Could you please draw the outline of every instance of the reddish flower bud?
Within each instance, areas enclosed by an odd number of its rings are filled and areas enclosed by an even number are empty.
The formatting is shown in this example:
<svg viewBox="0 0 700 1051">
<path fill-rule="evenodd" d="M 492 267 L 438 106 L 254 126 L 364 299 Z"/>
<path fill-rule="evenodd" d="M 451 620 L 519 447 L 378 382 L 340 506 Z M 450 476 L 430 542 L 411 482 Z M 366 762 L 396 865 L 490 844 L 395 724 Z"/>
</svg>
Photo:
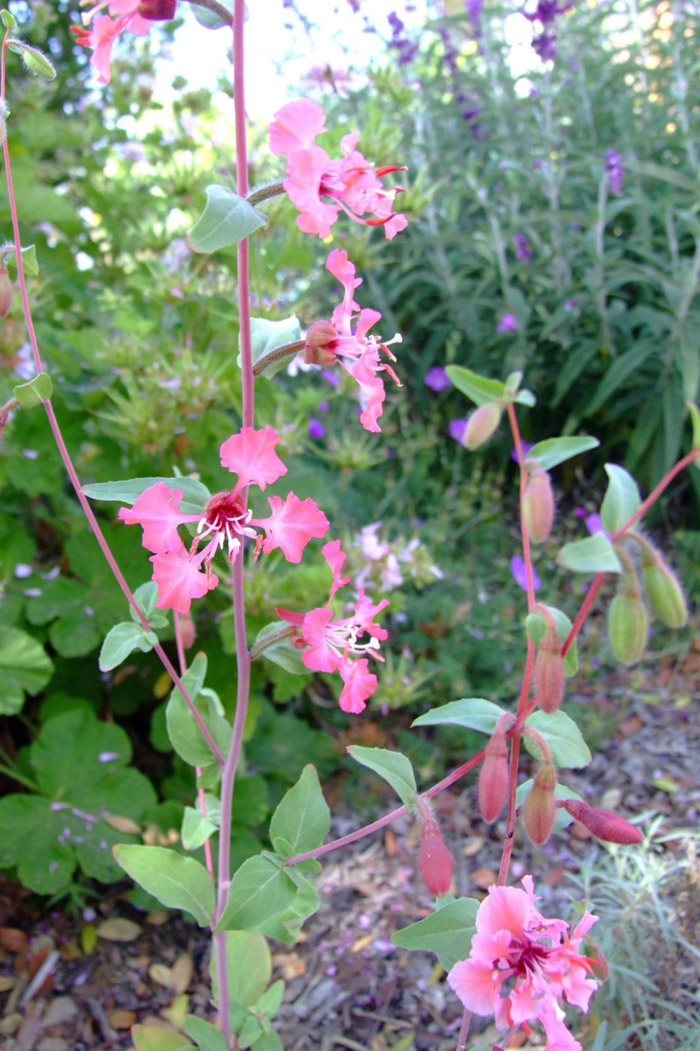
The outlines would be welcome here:
<svg viewBox="0 0 700 1051">
<path fill-rule="evenodd" d="M 665 624 L 672 628 L 681 628 L 687 623 L 688 613 L 685 597 L 678 579 L 658 553 L 645 552 L 642 563 L 643 581 L 646 593 L 653 610 Z"/>
<path fill-rule="evenodd" d="M 478 784 L 478 796 L 479 808 L 483 819 L 488 823 L 493 823 L 498 817 L 501 812 L 506 796 L 509 782 L 506 739 L 503 731 L 496 730 L 486 746 L 484 758 L 479 775 Z"/>
<path fill-rule="evenodd" d="M 532 543 L 541 543 L 545 541 L 551 532 L 554 516 L 554 499 L 549 474 L 536 464 L 532 469 L 523 497 L 522 506 L 522 518 Z"/>
<path fill-rule="evenodd" d="M 452 876 L 452 857 L 442 838 L 439 828 L 434 821 L 430 820 L 424 823 L 421 828 L 421 844 L 418 861 L 421 874 L 428 891 L 435 896 L 441 896 L 448 893 Z"/>
<path fill-rule="evenodd" d="M 604 841 L 627 845 L 641 842 L 643 838 L 641 831 L 613 811 L 591 807 L 583 801 L 568 798 L 563 804 L 564 808 L 571 816 L 582 824 L 596 837 Z"/>
<path fill-rule="evenodd" d="M 175 13 L 177 0 L 142 0 L 137 9 L 137 13 L 146 20 L 169 20 L 175 17 Z"/>
<path fill-rule="evenodd" d="M 531 788 L 523 804 L 522 813 L 523 822 L 529 838 L 535 845 L 541 845 L 548 841 L 551 834 L 556 814 L 555 790 L 557 781 L 555 767 L 550 763 L 545 763 L 538 770 Z"/>
<path fill-rule="evenodd" d="M 304 359 L 307 364 L 314 364 L 326 367 L 332 365 L 336 360 L 336 354 L 331 348 L 338 341 L 338 336 L 330 321 L 324 320 L 318 320 L 311 325 L 306 334 Z"/>
<path fill-rule="evenodd" d="M 471 451 L 478 449 L 493 435 L 499 425 L 502 413 L 502 407 L 497 403 L 488 403 L 477 408 L 468 419 L 462 441 L 463 445 Z"/>
<path fill-rule="evenodd" d="M 190 613 L 186 613 L 179 616 L 180 632 L 183 648 L 187 650 L 191 648 L 196 638 L 196 630 L 194 621 Z"/>
<path fill-rule="evenodd" d="M 0 317 L 6 317 L 10 310 L 12 304 L 13 292 L 13 287 L 8 275 L 6 267 L 0 265 Z"/>
<path fill-rule="evenodd" d="M 611 647 L 616 658 L 626 665 L 633 665 L 641 659 L 646 645 L 648 630 L 648 615 L 642 599 L 638 583 L 634 574 L 625 574 L 621 581 L 619 590 L 611 604 L 608 616 L 608 630 Z"/>
<path fill-rule="evenodd" d="M 563 698 L 565 678 L 564 667 L 564 661 L 561 651 L 561 642 L 554 623 L 550 623 L 547 627 L 537 652 L 534 668 L 534 689 L 538 705 L 545 713 L 552 713 L 558 709 Z"/>
</svg>

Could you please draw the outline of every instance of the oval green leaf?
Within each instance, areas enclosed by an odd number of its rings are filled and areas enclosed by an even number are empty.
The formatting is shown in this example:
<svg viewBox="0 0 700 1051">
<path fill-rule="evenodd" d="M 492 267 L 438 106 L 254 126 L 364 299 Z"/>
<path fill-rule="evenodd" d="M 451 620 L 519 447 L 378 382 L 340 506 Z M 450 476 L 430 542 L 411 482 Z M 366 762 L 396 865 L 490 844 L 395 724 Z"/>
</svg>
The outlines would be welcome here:
<svg viewBox="0 0 700 1051">
<path fill-rule="evenodd" d="M 452 384 L 478 406 L 501 400 L 512 400 L 507 394 L 505 384 L 500 381 L 487 378 L 461 366 L 447 366 L 446 372 Z"/>
<path fill-rule="evenodd" d="M 579 768 L 588 765 L 592 759 L 591 753 L 576 723 L 561 710 L 549 714 L 537 709 L 526 720 L 525 725 L 537 730 L 544 738 L 550 749 L 556 766 L 566 768 Z M 528 736 L 524 734 L 523 742 L 526 749 L 533 755 L 539 758 L 537 747 Z"/>
<path fill-rule="evenodd" d="M 536 444 L 527 454 L 527 460 L 536 460 L 544 470 L 549 470 L 561 463 L 581 453 L 596 447 L 600 444 L 597 438 L 589 436 L 565 436 L 545 440 Z"/>
<path fill-rule="evenodd" d="M 260 855 L 246 860 L 235 873 L 229 889 L 225 909 L 216 926 L 214 931 L 233 930 L 252 930 L 272 916 L 285 910 L 295 896 L 296 890 L 294 882 L 284 869 L 269 857 Z"/>
<path fill-rule="evenodd" d="M 212 921 L 215 901 L 212 879 L 203 865 L 192 858 L 183 857 L 168 848 L 122 844 L 114 847 L 114 858 L 134 881 L 168 907 L 181 909 L 191 914 L 200 926 L 208 926 Z"/>
<path fill-rule="evenodd" d="M 417 792 L 415 777 L 410 761 L 406 756 L 399 752 L 378 748 L 371 748 L 353 745 L 347 748 L 348 754 L 358 762 L 372 770 L 388 782 L 397 793 L 405 806 L 410 810 L 413 806 Z"/>
<path fill-rule="evenodd" d="M 472 937 L 475 932 L 475 921 L 479 902 L 471 898 L 460 898 L 446 904 L 422 920 L 394 933 L 391 938 L 392 943 L 401 948 L 422 950 L 436 953 L 443 968 L 448 971 L 454 964 L 468 956 Z"/>
<path fill-rule="evenodd" d="M 242 241 L 257 229 L 267 225 L 267 218 L 245 199 L 226 187 L 215 184 L 206 187 L 207 202 L 204 211 L 190 232 L 189 241 L 195 252 L 209 253 Z"/>
<path fill-rule="evenodd" d="M 272 817 L 269 831 L 270 839 L 277 850 L 276 840 L 280 837 L 286 841 L 285 852 L 279 852 L 285 858 L 311 850 L 321 845 L 330 828 L 330 812 L 323 795 L 316 770 L 312 765 L 306 765 L 296 784 L 287 792 L 277 807 Z"/>
<path fill-rule="evenodd" d="M 616 464 L 605 464 L 605 470 L 610 480 L 602 503 L 600 512 L 601 524 L 606 531 L 612 533 L 620 529 L 641 506 L 641 498 L 635 479 L 624 469 Z"/>
<path fill-rule="evenodd" d="M 50 399 L 53 391 L 53 386 L 51 378 L 47 372 L 40 372 L 29 382 L 15 386 L 13 390 L 14 396 L 20 404 L 25 408 L 33 407 L 46 402 Z"/>
<path fill-rule="evenodd" d="M 560 550 L 556 558 L 557 564 L 574 572 L 587 573 L 596 573 L 603 572 L 622 573 L 622 567 L 615 551 L 612 543 L 605 533 L 599 532 L 584 539 L 565 544 Z"/>
<path fill-rule="evenodd" d="M 464 698 L 430 710 L 413 721 L 412 726 L 439 725 L 457 725 L 491 735 L 494 731 L 499 718 L 507 712 L 498 705 L 482 698 Z"/>
<path fill-rule="evenodd" d="M 183 494 L 180 507 L 183 513 L 192 514 L 204 513 L 205 506 L 211 497 L 209 490 L 199 480 L 189 477 L 144 477 L 104 483 L 95 483 L 83 486 L 82 491 L 88 498 L 110 501 L 117 501 L 131 506 L 144 491 L 157 483 L 162 482 L 172 490 L 179 489 Z"/>
</svg>

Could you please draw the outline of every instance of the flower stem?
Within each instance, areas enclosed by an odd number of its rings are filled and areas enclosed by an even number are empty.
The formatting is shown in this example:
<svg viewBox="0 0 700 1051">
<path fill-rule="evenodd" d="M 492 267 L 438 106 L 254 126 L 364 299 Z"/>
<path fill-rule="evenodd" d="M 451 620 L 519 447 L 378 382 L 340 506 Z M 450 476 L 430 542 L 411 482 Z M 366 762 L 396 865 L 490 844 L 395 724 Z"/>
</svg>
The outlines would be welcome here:
<svg viewBox="0 0 700 1051">
<path fill-rule="evenodd" d="M 255 206 L 264 201 L 280 195 L 284 193 L 283 181 L 276 181 L 256 188 L 249 193 L 247 199 L 249 204 Z"/>
<path fill-rule="evenodd" d="M 302 339 L 281 346 L 268 353 L 261 359 L 253 365 L 253 372 L 254 376 L 260 375 L 265 369 L 269 365 L 292 355 L 305 347 L 306 341 Z"/>
</svg>

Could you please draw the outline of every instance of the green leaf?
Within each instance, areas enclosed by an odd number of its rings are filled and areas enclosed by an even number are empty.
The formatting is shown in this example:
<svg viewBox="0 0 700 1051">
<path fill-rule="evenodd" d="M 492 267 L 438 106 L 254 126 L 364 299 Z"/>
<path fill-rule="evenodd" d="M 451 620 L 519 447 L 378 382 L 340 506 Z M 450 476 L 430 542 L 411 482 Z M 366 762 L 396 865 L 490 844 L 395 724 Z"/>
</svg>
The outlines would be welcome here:
<svg viewBox="0 0 700 1051">
<path fill-rule="evenodd" d="M 544 470 L 548 471 L 559 464 L 581 453 L 596 447 L 600 444 L 596 438 L 587 436 L 555 437 L 538 443 L 527 453 L 526 460 L 536 460 Z"/>
<path fill-rule="evenodd" d="M 167 848 L 136 845 L 120 845 L 114 848 L 114 856 L 117 862 L 129 875 L 137 883 L 164 905 L 191 913 L 201 927 L 211 924 L 215 904 L 212 880 L 204 866 L 194 859 L 182 856 Z"/>
<path fill-rule="evenodd" d="M 165 628 L 169 622 L 167 612 L 157 608 L 156 603 L 158 597 L 157 586 L 154 581 L 150 580 L 137 588 L 133 593 L 137 603 L 143 614 L 153 628 Z M 132 621 L 137 624 L 141 624 L 139 618 L 131 605 L 129 603 L 129 613 Z"/>
<path fill-rule="evenodd" d="M 206 187 L 207 202 L 204 211 L 190 232 L 189 241 L 195 252 L 210 253 L 243 240 L 256 230 L 269 224 L 267 218 L 245 199 L 226 187 L 215 184 Z"/>
<path fill-rule="evenodd" d="M 625 469 L 617 465 L 608 463 L 604 466 L 609 479 L 607 489 L 600 509 L 601 524 L 607 532 L 612 533 L 620 529 L 641 506 L 641 497 L 635 480 Z"/>
<path fill-rule="evenodd" d="M 196 1042 L 199 1051 L 228 1051 L 228 1044 L 223 1034 L 217 1027 L 206 1021 L 195 1016 L 188 1016 L 185 1022 L 185 1030 Z"/>
<path fill-rule="evenodd" d="M 230 28 L 233 22 L 233 0 L 219 0 L 219 4 L 231 13 L 230 19 L 227 22 L 216 13 L 199 5 L 196 0 L 191 0 L 192 8 L 195 17 L 200 24 L 206 28 L 213 29 L 224 27 Z"/>
<path fill-rule="evenodd" d="M 386 780 L 397 793 L 405 806 L 410 810 L 414 805 L 417 789 L 414 773 L 409 759 L 400 752 L 377 748 L 371 748 L 355 745 L 347 747 L 348 754 L 358 762 L 372 770 Z"/>
<path fill-rule="evenodd" d="M 257 1051 L 284 1051 L 282 1041 L 276 1032 L 269 1030 L 262 1035 L 252 1046 Z"/>
<path fill-rule="evenodd" d="M 401 948 L 422 950 L 436 953 L 443 968 L 448 971 L 454 964 L 468 956 L 473 935 L 475 931 L 475 920 L 479 902 L 474 899 L 464 897 L 448 903 L 420 921 L 394 933 L 391 938 L 392 943 Z"/>
<path fill-rule="evenodd" d="M 271 1018 L 277 1013 L 281 1005 L 285 988 L 285 984 L 282 979 L 278 979 L 266 990 L 253 1006 L 253 1010 L 263 1014 Z"/>
<path fill-rule="evenodd" d="M 234 1004 L 248 1007 L 256 1002 L 263 994 L 271 977 L 272 967 L 270 951 L 266 939 L 260 933 L 241 930 L 228 930 L 226 935 L 227 974 L 230 997 Z M 215 956 L 212 955 L 211 967 L 214 996 L 217 996 L 218 980 Z"/>
<path fill-rule="evenodd" d="M 457 725 L 490 735 L 494 732 L 497 722 L 507 712 L 498 705 L 482 698 L 464 698 L 438 707 L 425 713 L 413 721 L 412 726 L 439 725 Z"/>
<path fill-rule="evenodd" d="M 536 397 L 533 392 L 527 389 L 523 389 L 517 393 L 513 400 L 517 404 L 521 404 L 530 407 L 534 407 L 536 404 Z"/>
<path fill-rule="evenodd" d="M 565 544 L 560 550 L 556 558 L 557 564 L 574 572 L 589 573 L 609 572 L 622 573 L 622 568 L 611 541 L 604 533 L 600 532 L 583 539 Z"/>
<path fill-rule="evenodd" d="M 289 907 L 281 912 L 274 915 L 257 926 L 257 930 L 267 936 L 286 943 L 292 944 L 298 940 L 304 921 L 316 912 L 320 904 L 320 898 L 313 883 L 298 871 L 300 866 L 296 865 L 286 870 L 294 882 L 296 889 L 295 895 Z M 308 865 L 315 859 L 311 859 L 303 865 Z"/>
<path fill-rule="evenodd" d="M 289 317 L 275 321 L 262 318 L 251 318 L 251 330 L 252 362 L 261 368 L 260 375 L 270 378 L 285 367 L 299 353 L 298 349 L 290 351 L 288 355 L 265 366 L 264 362 L 266 357 L 279 347 L 302 340 L 299 319 L 293 315 Z M 238 363 L 240 368 L 241 359 L 239 354 Z"/>
<path fill-rule="evenodd" d="M 30 276 L 37 276 L 39 273 L 39 267 L 36 255 L 36 246 L 33 244 L 21 249 L 22 261 L 25 273 Z M 16 266 L 16 252 L 13 250 L 7 253 L 6 258 L 8 262 L 12 261 Z"/>
<path fill-rule="evenodd" d="M 628 377 L 638 372 L 648 357 L 658 349 L 658 345 L 655 341 L 654 342 L 637 343 L 629 350 L 617 357 L 601 381 L 588 404 L 583 412 L 583 416 L 590 416 L 607 403 Z"/>
<path fill-rule="evenodd" d="M 309 675 L 309 670 L 303 663 L 301 652 L 291 644 L 289 637 L 286 637 L 279 642 L 264 649 L 260 655 L 278 665 L 291 674 L 302 675 Z M 269 623 L 257 633 L 254 646 L 284 628 L 289 628 L 288 623 L 280 620 Z"/>
<path fill-rule="evenodd" d="M 166 706 L 166 725 L 170 739 L 175 750 L 185 762 L 192 766 L 206 767 L 216 760 L 212 751 L 178 687 L 173 687 Z M 181 680 L 222 754 L 227 754 L 230 743 L 231 727 L 223 715 L 223 708 L 216 694 L 202 686 L 207 670 L 207 659 L 205 653 L 198 653 Z"/>
<path fill-rule="evenodd" d="M 128 479 L 121 481 L 89 484 L 82 487 L 83 493 L 90 498 L 109 501 L 116 501 L 131 506 L 144 491 L 159 482 L 163 482 L 172 490 L 178 489 L 182 491 L 183 497 L 180 506 L 182 512 L 189 514 L 203 514 L 205 506 L 211 497 L 209 490 L 198 480 L 184 476 L 185 477 L 153 477 Z"/>
<path fill-rule="evenodd" d="M 15 386 L 13 390 L 14 396 L 20 404 L 25 408 L 30 408 L 48 401 L 51 397 L 53 390 L 53 386 L 51 378 L 49 374 L 45 372 L 40 372 L 31 380 L 26 383 Z"/>
<path fill-rule="evenodd" d="M 276 838 L 281 837 L 285 839 L 290 849 L 289 853 L 279 852 L 284 858 L 303 853 L 321 845 L 330 827 L 330 812 L 323 796 L 316 770 L 312 765 L 306 765 L 296 784 L 287 792 L 277 807 L 271 819 L 269 834 L 274 847 L 277 851 Z"/>
<path fill-rule="evenodd" d="M 131 1029 L 130 1035 L 136 1051 L 183 1051 L 194 1046 L 186 1037 L 174 1030 L 156 1026 L 136 1024 Z"/>
<path fill-rule="evenodd" d="M 4 9 L 0 11 L 0 19 L 7 30 L 12 30 L 16 27 L 17 23 L 13 15 L 8 11 L 8 10 Z"/>
<path fill-rule="evenodd" d="M 133 651 L 137 649 L 143 652 L 149 652 L 157 641 L 157 636 L 152 632 L 146 632 L 141 625 L 128 622 L 123 622 L 114 626 L 108 633 L 102 645 L 99 658 L 99 669 L 104 672 L 111 670 L 123 662 Z"/>
<path fill-rule="evenodd" d="M 197 809 L 187 806 L 184 811 L 181 832 L 182 844 L 185 850 L 190 851 L 198 849 L 217 830 L 218 825 L 208 817 L 204 815 Z"/>
<path fill-rule="evenodd" d="M 693 402 L 689 401 L 687 405 L 691 419 L 693 435 L 692 444 L 692 449 L 700 449 L 700 410 Z M 700 470 L 700 458 L 695 460 L 695 464 Z"/>
<path fill-rule="evenodd" d="M 553 832 L 559 832 L 568 826 L 574 820 L 565 809 L 557 807 L 553 827 Z M 561 783 L 556 783 L 554 794 L 557 800 L 563 800 L 569 798 L 580 800 L 581 798 L 576 792 Z M 516 805 L 519 807 L 523 805 L 525 798 L 533 784 L 533 779 L 531 778 L 519 785 L 516 791 Z"/>
<path fill-rule="evenodd" d="M 22 708 L 25 691 L 32 695 L 41 691 L 52 677 L 54 670 L 53 664 L 43 648 L 32 636 L 14 627 L 4 625 L 0 637 L 0 681 L 3 685 L 0 689 L 0 714 L 9 715 L 15 714 Z"/>
<path fill-rule="evenodd" d="M 506 386 L 501 381 L 485 378 L 472 371 L 460 366 L 447 366 L 446 372 L 452 384 L 478 406 L 501 400 L 510 400 L 507 396 Z"/>
<path fill-rule="evenodd" d="M 546 622 L 544 618 L 539 612 L 535 611 L 527 616 L 525 622 L 525 628 L 528 635 L 532 639 L 536 646 L 541 642 L 546 630 Z M 573 625 L 567 615 L 555 607 L 546 606 L 554 620 L 558 636 L 562 644 L 566 641 Z M 575 675 L 578 669 L 577 640 L 575 637 L 564 658 L 564 666 L 566 678 Z"/>
<path fill-rule="evenodd" d="M 245 861 L 236 872 L 231 882 L 224 911 L 214 930 L 252 930 L 270 917 L 284 910 L 291 902 L 295 894 L 294 882 L 283 868 L 268 856 L 260 855 Z"/>
<path fill-rule="evenodd" d="M 528 718 L 524 724 L 536 730 L 543 736 L 551 751 L 553 760 L 558 767 L 571 768 L 579 768 L 588 765 L 592 759 L 590 751 L 577 725 L 570 717 L 560 710 L 549 714 L 537 709 Z M 525 734 L 522 741 L 529 753 L 538 756 L 537 745 Z"/>
</svg>

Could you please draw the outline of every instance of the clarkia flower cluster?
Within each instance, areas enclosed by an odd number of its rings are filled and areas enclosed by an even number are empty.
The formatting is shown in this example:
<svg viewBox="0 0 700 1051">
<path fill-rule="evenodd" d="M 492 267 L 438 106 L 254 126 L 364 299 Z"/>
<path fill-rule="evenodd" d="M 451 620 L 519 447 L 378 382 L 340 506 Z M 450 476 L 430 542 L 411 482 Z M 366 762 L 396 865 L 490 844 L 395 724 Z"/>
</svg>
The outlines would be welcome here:
<svg viewBox="0 0 700 1051">
<path fill-rule="evenodd" d="M 375 169 L 355 147 L 359 136 L 356 131 L 344 136 L 341 142 L 341 158 L 332 158 L 315 140 L 325 129 L 325 116 L 321 107 L 313 101 L 304 99 L 290 102 L 277 112 L 269 128 L 270 146 L 273 153 L 287 157 L 287 176 L 283 184 L 287 194 L 300 211 L 296 224 L 301 230 L 325 238 L 329 236 L 331 227 L 342 210 L 354 220 L 367 225 L 382 225 L 389 240 L 407 225 L 406 217 L 393 211 L 393 202 L 398 189 L 383 187 L 381 177 L 398 170 L 402 170 L 400 166 L 387 166 Z M 369 213 L 375 218 L 362 218 Z"/>
<path fill-rule="evenodd" d="M 586 910 L 570 934 L 568 924 L 562 920 L 545 918 L 536 907 L 532 876 L 527 875 L 522 879 L 523 889 L 493 885 L 476 914 L 476 929 L 468 959 L 457 963 L 448 974 L 448 982 L 467 1010 L 480 1015 L 494 1014 L 497 1028 L 506 1029 L 537 1020 L 543 1024 L 547 1038 L 546 1051 L 581 1051 L 581 1045 L 564 1026 L 561 999 L 587 1012 L 590 998 L 599 983 L 590 977 L 593 960 L 581 953 L 581 942 L 598 918 Z"/>
<path fill-rule="evenodd" d="M 102 83 L 109 84 L 111 77 L 110 63 L 113 44 L 121 32 L 126 31 L 138 36 L 145 35 L 149 30 L 153 21 L 170 19 L 174 17 L 177 0 L 100 0 L 82 15 L 84 26 L 71 26 L 80 45 L 92 48 L 91 64 L 97 72 L 98 80 Z M 107 9 L 108 13 L 97 14 Z"/>
<path fill-rule="evenodd" d="M 255 541 L 255 557 L 279 548 L 288 562 L 298 563 L 309 539 L 325 537 L 330 523 L 311 498 L 301 500 L 291 491 L 284 500 L 278 496 L 268 497 L 271 515 L 256 519 L 246 505 L 245 492 L 249 485 L 256 485 L 262 490 L 285 474 L 287 469 L 274 450 L 280 438 L 271 426 L 259 430 L 247 427 L 224 441 L 220 448 L 221 465 L 238 475 L 234 489 L 214 494 L 200 513 L 188 514 L 180 511 L 183 490 L 169 487 L 161 481 L 145 490 L 130 508 L 120 508 L 119 518 L 127 524 L 140 524 L 143 529 L 143 546 L 152 552 L 153 576 L 158 592 L 157 607 L 188 613 L 192 598 L 199 598 L 218 585 L 219 579 L 212 570 L 212 561 L 218 550 L 226 549 L 229 565 L 236 561 L 245 536 Z M 197 532 L 188 549 L 179 535 L 178 526 L 198 522 Z"/>
<path fill-rule="evenodd" d="M 377 677 L 369 671 L 368 655 L 383 660 L 379 652 L 380 640 L 386 639 L 387 633 L 373 618 L 390 603 L 385 598 L 375 605 L 366 596 L 364 590 L 360 587 L 354 610 L 348 617 L 335 619 L 330 602 L 339 589 L 349 583 L 350 578 L 340 576 L 346 557 L 338 539 L 324 545 L 322 552 L 333 574 L 328 604 L 311 610 L 306 613 L 277 609 L 277 614 L 297 629 L 297 635 L 294 645 L 302 651 L 303 664 L 311 670 L 323 672 L 339 672 L 344 684 L 339 701 L 341 709 L 346 712 L 356 714 L 362 711 L 377 685 Z"/>
</svg>

